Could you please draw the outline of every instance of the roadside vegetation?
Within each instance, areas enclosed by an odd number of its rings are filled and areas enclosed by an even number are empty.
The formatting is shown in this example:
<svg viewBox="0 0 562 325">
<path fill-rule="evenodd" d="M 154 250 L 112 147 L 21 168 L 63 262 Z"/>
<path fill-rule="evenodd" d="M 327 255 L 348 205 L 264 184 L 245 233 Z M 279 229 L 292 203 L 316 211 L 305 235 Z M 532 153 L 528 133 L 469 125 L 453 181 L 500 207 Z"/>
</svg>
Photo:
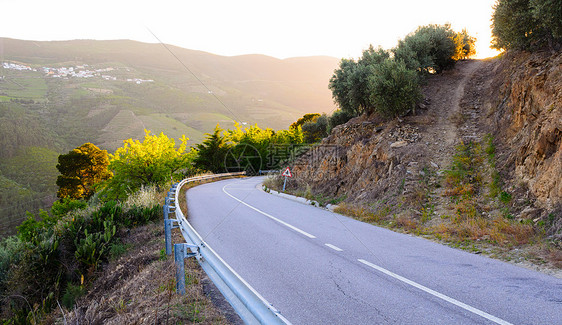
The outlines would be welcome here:
<svg viewBox="0 0 562 325">
<path fill-rule="evenodd" d="M 36 215 L 29 213 L 27 219 L 17 227 L 17 235 L 4 238 L 0 243 L 0 315 L 5 322 L 17 324 L 38 323 L 51 319 L 53 309 L 65 316 L 75 305 L 76 301 L 93 289 L 104 269 L 130 249 L 128 236 L 135 227 L 146 226 L 157 230 L 160 226 L 151 224 L 162 218 L 162 203 L 170 183 L 205 172 L 245 171 L 254 175 L 267 162 L 269 150 L 276 146 L 284 147 L 302 144 L 303 136 L 300 126 L 287 130 L 275 131 L 254 126 L 243 128 L 238 125 L 232 130 L 221 130 L 217 124 L 216 131 L 197 147 L 187 148 L 187 137 L 180 138 L 180 145 L 163 134 L 153 135 L 147 130 L 143 141 L 129 139 L 111 155 L 91 143 L 86 143 L 58 157 L 58 198 L 48 211 L 42 210 Z M 155 319 L 184 319 L 197 323 L 206 319 L 206 315 L 221 322 L 220 312 L 205 311 L 208 300 L 175 298 L 172 267 L 161 263 L 154 272 L 164 272 L 162 268 L 168 269 L 169 283 L 161 284 L 156 295 L 168 295 L 168 301 L 176 301 L 174 307 L 166 306 L 166 317 L 156 315 L 163 310 L 157 306 Z M 123 300 L 117 306 L 118 314 L 136 304 Z M 88 315 L 75 314 L 69 315 L 78 320 L 89 321 Z M 193 264 L 188 272 L 199 272 Z M 270 160 L 271 166 L 277 167 L 279 162 Z M 193 277 L 193 285 L 198 284 L 201 280 Z M 175 310 L 176 314 L 169 316 L 170 310 Z M 189 304 L 182 307 L 181 300 Z M 162 239 L 156 245 L 163 245 Z M 159 258 L 166 260 L 165 254 Z M 95 309 L 102 307 L 88 306 Z"/>
<path fill-rule="evenodd" d="M 457 146 L 451 165 L 446 168 L 444 173 L 439 173 L 431 166 L 422 167 L 420 180 L 411 191 L 406 192 L 400 183 L 391 196 L 377 202 L 361 202 L 346 200 L 347 196 L 337 197 L 317 193 L 307 184 L 302 184 L 297 180 L 292 180 L 287 188 L 288 193 L 317 202 L 319 206 L 336 205 L 334 211 L 362 221 L 391 229 L 424 237 L 476 253 L 483 253 L 493 257 L 520 262 L 530 262 L 536 265 L 550 264 L 555 267 L 562 267 L 559 243 L 554 239 L 559 229 L 556 224 L 556 212 L 551 213 L 548 219 L 537 224 L 529 219 L 516 219 L 512 213 L 521 203 L 515 202 L 511 193 L 505 189 L 495 163 L 495 147 L 491 136 L 487 136 L 482 142 L 474 142 L 462 143 Z M 272 189 L 280 191 L 283 186 L 283 177 L 275 175 L 267 178 L 264 184 L 266 190 Z M 436 208 L 449 212 L 442 214 L 436 214 Z"/>
</svg>

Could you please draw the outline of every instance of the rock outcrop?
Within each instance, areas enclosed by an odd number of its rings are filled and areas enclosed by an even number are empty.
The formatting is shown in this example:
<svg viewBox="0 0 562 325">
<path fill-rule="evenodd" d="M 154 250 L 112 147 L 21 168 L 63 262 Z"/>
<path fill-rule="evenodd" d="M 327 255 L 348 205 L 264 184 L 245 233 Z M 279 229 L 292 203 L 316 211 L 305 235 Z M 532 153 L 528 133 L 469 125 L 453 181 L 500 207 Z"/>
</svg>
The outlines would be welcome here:
<svg viewBox="0 0 562 325">
<path fill-rule="evenodd" d="M 441 174 L 449 166 L 457 144 L 469 141 L 481 141 L 484 135 L 492 134 L 497 147 L 497 167 L 501 174 L 505 189 L 524 203 L 515 208 L 517 214 L 526 209 L 535 209 L 536 215 L 559 209 L 562 204 L 562 54 L 540 53 L 512 53 L 498 59 L 459 62 L 454 70 L 430 77 L 424 89 L 426 99 L 417 111 L 417 115 L 386 121 L 376 117 L 358 117 L 338 127 L 313 150 L 301 158 L 295 169 L 298 181 L 308 184 L 316 192 L 335 197 L 346 197 L 346 201 L 358 201 L 370 203 L 392 200 L 392 193 L 407 194 L 427 171 Z"/>
<path fill-rule="evenodd" d="M 488 122 L 500 146 L 498 160 L 512 187 L 526 186 L 536 201 L 538 207 L 548 210 L 555 209 L 562 201 L 562 53 L 552 54 L 545 52 L 536 54 L 522 53 L 515 53 L 507 55 L 497 64 L 492 82 L 493 88 L 497 89 L 495 103 L 490 109 Z"/>
</svg>

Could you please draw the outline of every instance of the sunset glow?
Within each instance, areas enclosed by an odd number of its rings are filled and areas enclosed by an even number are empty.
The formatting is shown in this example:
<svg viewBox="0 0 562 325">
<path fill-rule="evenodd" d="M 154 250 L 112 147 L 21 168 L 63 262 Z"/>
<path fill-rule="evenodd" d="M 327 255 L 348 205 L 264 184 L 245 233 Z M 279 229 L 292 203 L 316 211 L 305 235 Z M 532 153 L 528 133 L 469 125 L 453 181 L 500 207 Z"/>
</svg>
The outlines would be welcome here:
<svg viewBox="0 0 562 325">
<path fill-rule="evenodd" d="M 467 29 L 471 35 L 477 37 L 477 56 L 481 58 L 497 55 L 496 51 L 490 50 L 490 21 L 494 0 L 483 0 L 468 2 L 441 0 L 419 1 L 400 0 L 394 1 L 300 1 L 290 0 L 281 2 L 251 1 L 142 1 L 73 1 L 3 0 L 2 5 L 4 14 L 0 22 L 0 36 L 30 40 L 111 39 L 131 39 L 146 42 L 158 42 L 149 30 L 165 43 L 226 56 L 257 53 L 282 58 L 298 56 L 325 55 L 337 57 L 357 57 L 371 44 L 389 48 L 395 46 L 397 41 L 421 25 L 450 23 L 455 30 Z"/>
</svg>

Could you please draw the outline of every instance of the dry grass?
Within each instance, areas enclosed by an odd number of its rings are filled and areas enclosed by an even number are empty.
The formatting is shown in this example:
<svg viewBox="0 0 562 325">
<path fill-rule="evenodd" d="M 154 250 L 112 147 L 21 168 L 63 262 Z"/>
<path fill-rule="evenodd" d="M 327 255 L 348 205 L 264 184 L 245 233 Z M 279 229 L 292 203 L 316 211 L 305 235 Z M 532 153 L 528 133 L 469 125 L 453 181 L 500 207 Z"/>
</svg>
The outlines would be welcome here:
<svg viewBox="0 0 562 325">
<path fill-rule="evenodd" d="M 160 224 L 153 224 L 132 229 L 130 235 L 124 239 L 124 244 L 130 244 L 134 247 L 123 256 L 105 266 L 95 281 L 88 285 L 88 294 L 78 300 L 74 309 L 64 311 L 64 316 L 60 315 L 60 311 L 55 312 L 69 324 L 190 324 L 194 323 L 207 324 L 229 324 L 221 312 L 215 307 L 204 293 L 202 282 L 204 274 L 194 259 L 186 259 L 186 295 L 182 296 L 175 293 L 175 268 L 173 257 L 163 258 L 161 251 L 163 244 L 163 236 Z M 176 235 L 175 242 L 182 242 L 181 238 Z"/>
<path fill-rule="evenodd" d="M 129 209 L 134 206 L 141 207 L 145 207 L 149 208 L 155 205 L 161 204 L 163 201 L 162 192 L 158 190 L 155 186 L 143 186 L 140 190 L 128 196 L 126 201 L 124 202 L 123 206 L 125 210 Z"/>
<path fill-rule="evenodd" d="M 489 170 L 494 167 L 490 159 L 485 159 L 487 153 L 478 142 L 458 145 L 452 165 L 441 179 L 443 188 L 439 190 L 440 196 L 436 198 L 434 188 L 430 185 L 436 177 L 426 171 L 416 188 L 411 189 L 410 193 L 400 196 L 403 206 L 394 206 L 390 209 L 384 205 L 373 206 L 365 205 L 342 204 L 335 211 L 362 221 L 368 222 L 410 233 L 432 237 L 458 247 L 473 249 L 475 244 L 482 248 L 490 247 L 505 252 L 513 248 L 531 247 L 542 240 L 532 225 L 515 220 L 508 213 L 508 209 L 499 197 L 492 197 L 485 195 L 483 190 L 486 184 L 494 181 Z M 541 250 L 540 256 L 554 263 L 561 263 L 562 252 L 550 246 Z M 435 216 L 435 204 L 442 204 L 440 211 L 451 211 L 451 215 Z"/>
<path fill-rule="evenodd" d="M 409 216 L 403 215 L 399 215 L 395 220 L 395 226 L 408 232 L 415 232 L 418 230 L 419 222 L 415 219 Z"/>
</svg>

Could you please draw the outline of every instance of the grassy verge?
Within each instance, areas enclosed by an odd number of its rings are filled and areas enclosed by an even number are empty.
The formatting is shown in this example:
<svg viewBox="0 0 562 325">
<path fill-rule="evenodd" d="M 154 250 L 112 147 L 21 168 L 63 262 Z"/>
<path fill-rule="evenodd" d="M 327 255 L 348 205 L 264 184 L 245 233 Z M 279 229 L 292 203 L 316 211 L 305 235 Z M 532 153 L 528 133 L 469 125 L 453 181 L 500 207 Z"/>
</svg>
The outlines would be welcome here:
<svg viewBox="0 0 562 325">
<path fill-rule="evenodd" d="M 326 207 L 328 205 L 335 205 L 339 204 L 345 200 L 347 196 L 332 197 L 319 193 L 314 192 L 309 184 L 300 184 L 296 182 L 291 182 L 289 186 L 287 186 L 285 192 L 292 195 L 305 198 L 311 201 L 318 206 L 322 207 Z M 270 175 L 263 181 L 264 190 L 267 191 L 274 190 L 278 192 L 282 192 L 283 186 L 284 177 L 280 175 Z"/>
</svg>

